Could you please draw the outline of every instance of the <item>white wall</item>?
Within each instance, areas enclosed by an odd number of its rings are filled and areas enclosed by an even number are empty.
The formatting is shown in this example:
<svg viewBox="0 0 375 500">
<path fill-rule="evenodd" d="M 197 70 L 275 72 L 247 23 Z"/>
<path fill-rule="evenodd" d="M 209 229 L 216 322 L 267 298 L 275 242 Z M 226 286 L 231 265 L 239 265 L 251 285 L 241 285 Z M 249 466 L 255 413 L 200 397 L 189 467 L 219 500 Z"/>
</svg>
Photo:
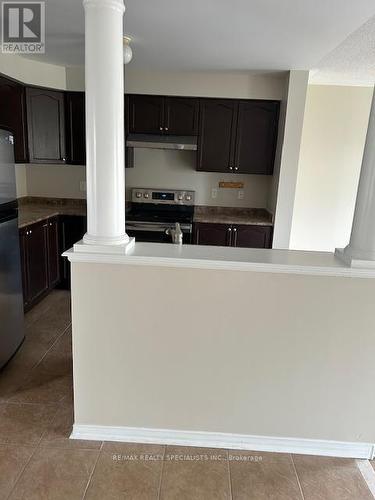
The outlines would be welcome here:
<svg viewBox="0 0 375 500">
<path fill-rule="evenodd" d="M 225 174 L 200 172 L 196 172 L 196 153 L 187 151 L 173 151 L 142 149 L 135 149 L 135 168 L 126 170 L 127 199 L 130 199 L 129 188 L 136 187 L 162 188 L 173 189 L 177 188 L 184 189 L 190 189 L 196 191 L 196 205 L 202 205 L 255 207 L 263 208 L 267 206 L 271 178 L 267 176 Z M 242 200 L 238 199 L 239 189 L 219 189 L 219 181 L 240 181 L 244 183 Z M 211 198 L 212 187 L 217 189 L 217 198 Z"/>
<path fill-rule="evenodd" d="M 46 63 L 35 60 L 27 59 L 18 55 L 4 54 L 0 53 L 0 72 L 8 76 L 27 84 L 37 85 L 66 90 L 66 67 Z"/>
<path fill-rule="evenodd" d="M 272 199 L 277 199 L 276 205 L 273 244 L 273 248 L 280 249 L 288 249 L 290 244 L 290 237 L 294 207 L 295 193 L 298 170 L 298 166 L 306 97 L 309 73 L 308 71 L 291 71 L 289 77 L 287 103 L 284 126 L 284 136 L 283 145 L 281 153 L 280 163 L 275 164 L 274 182 L 272 192 L 277 192 L 277 197 L 273 194 Z"/>
<path fill-rule="evenodd" d="M 372 93 L 372 88 L 327 86 L 309 86 L 307 96 L 298 173 L 291 237 L 291 248 L 296 249 L 332 251 L 337 247 L 345 247 L 349 241 L 362 157 L 367 129 Z"/>
</svg>

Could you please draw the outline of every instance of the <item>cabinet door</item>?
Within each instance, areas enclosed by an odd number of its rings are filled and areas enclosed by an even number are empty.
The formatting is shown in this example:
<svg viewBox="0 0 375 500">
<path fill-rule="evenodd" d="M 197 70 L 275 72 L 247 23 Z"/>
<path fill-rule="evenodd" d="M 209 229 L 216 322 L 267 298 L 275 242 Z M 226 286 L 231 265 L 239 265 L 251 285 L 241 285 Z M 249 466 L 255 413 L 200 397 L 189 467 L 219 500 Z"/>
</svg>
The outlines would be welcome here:
<svg viewBox="0 0 375 500">
<path fill-rule="evenodd" d="M 195 244 L 202 245 L 225 246 L 231 246 L 231 239 L 232 229 L 230 225 L 222 224 L 200 223 L 196 223 L 194 229 L 194 240 Z"/>
<path fill-rule="evenodd" d="M 238 225 L 240 226 L 234 226 L 232 230 L 232 245 L 236 247 L 251 248 L 271 248 L 272 244 L 272 227 L 267 226 Z"/>
<path fill-rule="evenodd" d="M 164 128 L 164 98 L 160 96 L 134 95 L 129 95 L 129 133 L 158 134 L 162 133 Z"/>
<path fill-rule="evenodd" d="M 62 253 L 72 247 L 77 242 L 82 239 L 84 234 L 86 231 L 86 217 L 82 216 L 69 216 L 65 215 L 60 217 L 59 229 L 60 261 L 60 279 L 59 288 L 70 289 L 70 264 L 67 258 L 61 256 Z"/>
<path fill-rule="evenodd" d="M 66 131 L 67 153 L 67 161 L 71 164 L 85 165 L 86 161 L 86 141 L 85 118 L 85 92 L 68 92 L 65 95 L 66 108 L 65 106 L 66 116 Z"/>
<path fill-rule="evenodd" d="M 233 169 L 234 151 L 234 139 L 237 111 L 237 105 L 236 101 L 211 99 L 202 99 L 200 102 L 200 115 L 199 132 L 197 170 L 201 171 L 224 172 L 231 172 Z"/>
<path fill-rule="evenodd" d="M 66 159 L 65 144 L 64 111 L 64 96 L 63 92 L 54 91 L 32 88 L 26 88 L 27 106 L 28 137 L 29 145 L 29 155 L 31 163 L 64 163 Z"/>
<path fill-rule="evenodd" d="M 164 132 L 167 134 L 192 136 L 197 135 L 198 127 L 198 99 L 186 97 L 165 97 L 164 120 Z"/>
<path fill-rule="evenodd" d="M 59 225 L 57 217 L 48 220 L 48 243 L 47 247 L 48 253 L 48 269 L 49 287 L 54 288 L 58 284 L 60 277 L 60 271 L 59 266 L 60 262 L 59 247 L 59 232 L 58 227 Z"/>
<path fill-rule="evenodd" d="M 27 228 L 26 235 L 27 287 L 28 304 L 32 303 L 49 290 L 48 268 L 47 237 L 47 223 L 41 223 L 39 224 L 34 224 Z"/>
<path fill-rule="evenodd" d="M 234 166 L 234 170 L 239 173 L 254 174 L 272 174 L 273 172 L 277 140 L 279 107 L 279 103 L 275 101 L 243 101 L 239 102 L 238 121 L 236 139 L 236 149 Z"/>
<path fill-rule="evenodd" d="M 26 113 L 26 106 L 25 89 L 23 85 L 17 83 L 2 77 L 0 77 L 0 127 L 2 126 L 13 131 L 15 142 L 14 152 L 15 156 L 15 162 L 22 163 L 28 162 L 27 136 Z"/>
<path fill-rule="evenodd" d="M 30 298 L 28 288 L 28 272 L 27 249 L 27 228 L 22 228 L 19 233 L 20 239 L 20 243 L 21 265 L 22 283 L 23 289 L 23 297 L 24 307 L 27 308 Z"/>
</svg>

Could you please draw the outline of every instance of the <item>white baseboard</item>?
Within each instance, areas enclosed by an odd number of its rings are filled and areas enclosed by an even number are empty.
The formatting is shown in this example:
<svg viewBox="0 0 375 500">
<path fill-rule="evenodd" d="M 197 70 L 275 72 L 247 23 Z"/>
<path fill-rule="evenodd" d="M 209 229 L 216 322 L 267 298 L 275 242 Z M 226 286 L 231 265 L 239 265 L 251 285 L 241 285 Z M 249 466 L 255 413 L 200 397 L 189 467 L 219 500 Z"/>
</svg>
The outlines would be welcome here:
<svg viewBox="0 0 375 500">
<path fill-rule="evenodd" d="M 274 452 L 326 456 L 365 459 L 370 459 L 374 457 L 375 444 L 356 442 L 345 442 L 335 441 L 262 436 L 243 435 L 226 433 L 187 431 L 181 431 L 160 429 L 102 426 L 74 424 L 71 439 L 106 441 L 190 446 L 268 452 Z"/>
</svg>

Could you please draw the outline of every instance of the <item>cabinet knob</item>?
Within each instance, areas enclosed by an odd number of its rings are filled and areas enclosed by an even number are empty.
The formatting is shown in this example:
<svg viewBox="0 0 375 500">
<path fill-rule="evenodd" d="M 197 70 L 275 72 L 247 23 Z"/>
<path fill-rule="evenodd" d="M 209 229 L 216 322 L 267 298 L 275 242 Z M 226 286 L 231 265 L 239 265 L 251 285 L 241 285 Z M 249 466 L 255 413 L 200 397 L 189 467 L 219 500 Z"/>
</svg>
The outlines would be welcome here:
<svg viewBox="0 0 375 500">
<path fill-rule="evenodd" d="M 160 126 L 159 129 L 161 131 L 163 131 L 163 127 Z"/>
<path fill-rule="evenodd" d="M 231 170 L 233 170 L 233 166 L 229 166 L 229 170 L 233 171 Z"/>
<path fill-rule="evenodd" d="M 234 169 L 236 171 L 238 171 L 239 167 L 237 166 L 235 166 Z"/>
<path fill-rule="evenodd" d="M 233 229 L 233 232 L 237 233 L 235 232 L 237 232 L 237 228 L 235 226 Z"/>
<path fill-rule="evenodd" d="M 30 229 L 29 234 L 32 234 L 32 230 L 31 231 Z"/>
<path fill-rule="evenodd" d="M 232 230 L 231 226 L 230 228 L 229 226 L 228 231 L 231 232 Z"/>
<path fill-rule="evenodd" d="M 166 126 L 164 130 L 167 131 L 170 129 L 167 127 Z"/>
</svg>

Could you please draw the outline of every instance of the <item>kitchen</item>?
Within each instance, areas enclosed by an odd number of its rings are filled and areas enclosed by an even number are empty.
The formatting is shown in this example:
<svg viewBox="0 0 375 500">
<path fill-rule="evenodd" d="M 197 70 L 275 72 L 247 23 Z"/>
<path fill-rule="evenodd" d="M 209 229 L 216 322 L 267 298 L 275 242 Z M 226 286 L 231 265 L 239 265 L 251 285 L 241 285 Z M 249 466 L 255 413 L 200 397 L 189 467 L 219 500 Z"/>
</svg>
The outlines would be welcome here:
<svg viewBox="0 0 375 500">
<path fill-rule="evenodd" d="M 127 232 L 138 241 L 169 242 L 254 248 L 272 248 L 273 213 L 267 209 L 277 146 L 280 101 L 275 99 L 248 99 L 184 96 L 167 96 L 143 94 L 126 94 L 125 99 L 127 213 Z M 67 177 L 65 184 L 71 191 L 65 196 L 55 196 L 55 181 L 49 180 L 50 195 L 19 195 L 19 226 L 24 304 L 25 310 L 29 310 L 56 287 L 70 289 L 70 264 L 60 255 L 82 237 L 86 230 L 85 180 L 82 170 L 86 160 L 85 139 L 85 92 L 59 90 L 29 85 L 3 75 L 0 79 L 0 127 L 14 131 L 16 170 L 26 172 L 30 179 L 39 168 L 45 178 L 58 170 Z M 76 182 L 69 185 L 69 169 L 77 169 L 82 178 L 79 183 L 79 193 L 75 199 Z M 172 238 L 176 231 L 176 222 L 181 236 Z"/>
<path fill-rule="evenodd" d="M 375 13 L 372 1 L 302 4 L 294 0 L 287 6 L 279 2 L 192 2 L 183 6 L 170 0 L 139 2 L 123 0 L 46 1 L 46 54 L 25 56 L 0 53 L 0 216 L 1 266 L 0 491 L 8 498 L 209 498 L 368 498 L 374 473 L 375 411 L 372 383 L 374 376 L 375 211 L 374 172 L 375 100 L 372 105 L 373 85 L 361 88 L 315 85 L 314 65 Z M 210 455 L 210 460 L 170 462 L 168 456 Z M 135 452 L 141 456 L 157 454 L 158 461 L 121 460 Z M 133 61 L 129 64 L 129 28 L 132 32 Z"/>
</svg>

